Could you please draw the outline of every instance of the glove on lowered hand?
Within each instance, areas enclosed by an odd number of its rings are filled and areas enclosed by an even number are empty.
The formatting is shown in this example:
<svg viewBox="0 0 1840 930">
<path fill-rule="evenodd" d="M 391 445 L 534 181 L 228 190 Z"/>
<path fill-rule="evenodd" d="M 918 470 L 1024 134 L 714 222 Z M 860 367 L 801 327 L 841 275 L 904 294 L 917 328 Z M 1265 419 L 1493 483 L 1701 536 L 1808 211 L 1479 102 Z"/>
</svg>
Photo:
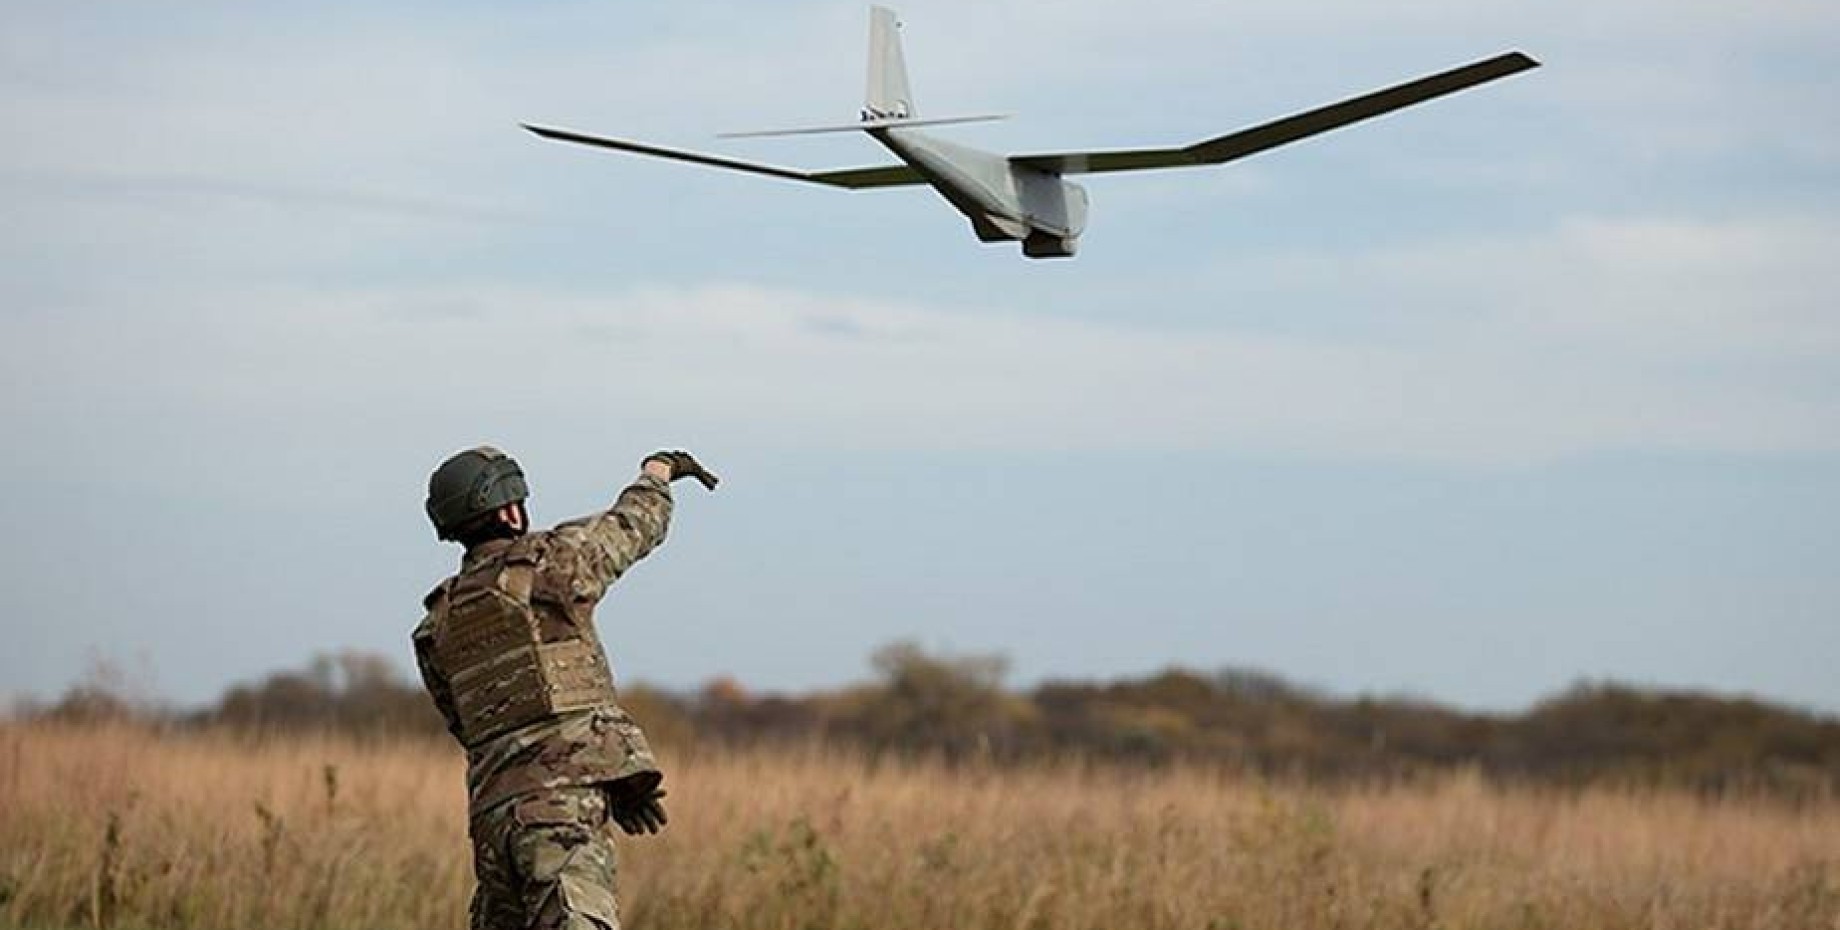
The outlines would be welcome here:
<svg viewBox="0 0 1840 930">
<path fill-rule="evenodd" d="M 669 821 L 661 802 L 667 793 L 658 787 L 649 791 L 610 802 L 609 815 L 627 835 L 657 834 Z"/>
<path fill-rule="evenodd" d="M 688 452 L 681 450 L 661 450 L 650 455 L 643 461 L 648 462 L 656 461 L 664 463 L 671 469 L 673 481 L 685 477 L 695 477 L 707 490 L 714 491 L 719 481 L 718 477 L 709 472 Z"/>
</svg>

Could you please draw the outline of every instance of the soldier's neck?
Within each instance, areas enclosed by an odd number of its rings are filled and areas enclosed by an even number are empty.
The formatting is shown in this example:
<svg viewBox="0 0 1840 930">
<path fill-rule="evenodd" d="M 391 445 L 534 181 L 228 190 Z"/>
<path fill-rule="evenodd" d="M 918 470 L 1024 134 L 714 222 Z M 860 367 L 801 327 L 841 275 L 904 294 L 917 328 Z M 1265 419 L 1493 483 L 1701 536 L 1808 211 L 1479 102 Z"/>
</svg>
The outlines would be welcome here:
<svg viewBox="0 0 1840 930">
<path fill-rule="evenodd" d="M 462 561 L 463 566 L 475 564 L 480 560 L 497 554 L 501 552 L 515 541 L 515 537 L 509 537 L 486 540 L 476 543 L 466 549 L 463 554 Z"/>
</svg>

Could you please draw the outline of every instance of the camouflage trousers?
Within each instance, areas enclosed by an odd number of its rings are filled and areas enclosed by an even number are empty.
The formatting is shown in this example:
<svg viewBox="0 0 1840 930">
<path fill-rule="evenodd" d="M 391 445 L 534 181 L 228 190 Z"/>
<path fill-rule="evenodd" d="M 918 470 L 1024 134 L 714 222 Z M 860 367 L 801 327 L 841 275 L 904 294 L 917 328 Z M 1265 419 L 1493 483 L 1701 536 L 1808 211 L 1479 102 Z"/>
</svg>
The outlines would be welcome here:
<svg viewBox="0 0 1840 930">
<path fill-rule="evenodd" d="M 599 786 L 553 789 L 511 800 L 473 816 L 471 827 L 477 888 L 471 903 L 471 930 L 619 930 L 615 898 L 616 860 L 605 793 Z"/>
</svg>

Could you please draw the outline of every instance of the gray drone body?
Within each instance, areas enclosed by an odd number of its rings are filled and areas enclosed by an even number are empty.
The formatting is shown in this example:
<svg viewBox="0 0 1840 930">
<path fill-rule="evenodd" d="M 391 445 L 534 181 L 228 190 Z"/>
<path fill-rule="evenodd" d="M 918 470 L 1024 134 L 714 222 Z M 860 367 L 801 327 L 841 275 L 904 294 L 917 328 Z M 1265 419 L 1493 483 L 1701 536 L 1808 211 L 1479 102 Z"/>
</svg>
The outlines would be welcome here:
<svg viewBox="0 0 1840 930">
<path fill-rule="evenodd" d="M 918 127 L 1002 119 L 991 115 L 923 119 L 917 116 L 907 78 L 895 12 L 872 6 L 867 97 L 859 122 L 849 125 L 732 134 L 741 137 L 863 131 L 895 155 L 901 164 L 882 167 L 809 172 L 528 124 L 524 128 L 547 138 L 846 189 L 930 185 L 969 221 L 980 242 L 1021 242 L 1023 254 L 1032 258 L 1073 256 L 1086 223 L 1088 200 L 1085 190 L 1065 175 L 1213 165 L 1227 162 L 1536 67 L 1539 63 L 1517 51 L 1185 147 L 1007 156 L 949 142 L 923 132 Z"/>
</svg>

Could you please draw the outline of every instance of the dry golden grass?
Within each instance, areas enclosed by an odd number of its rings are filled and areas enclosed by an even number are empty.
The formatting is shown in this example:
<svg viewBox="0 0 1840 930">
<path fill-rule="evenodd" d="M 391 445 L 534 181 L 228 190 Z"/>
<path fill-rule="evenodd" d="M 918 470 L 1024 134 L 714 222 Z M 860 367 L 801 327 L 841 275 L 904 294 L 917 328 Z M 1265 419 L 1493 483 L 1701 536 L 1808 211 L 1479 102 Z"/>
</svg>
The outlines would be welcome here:
<svg viewBox="0 0 1840 930">
<path fill-rule="evenodd" d="M 670 760 L 672 826 L 660 837 L 622 843 L 622 898 L 629 928 L 1273 928 L 1766 928 L 1840 930 L 1840 802 L 1792 808 L 1763 801 L 1601 790 L 1567 793 L 1498 788 L 1461 774 L 1423 785 L 1330 790 L 1248 780 L 1193 768 L 1135 773 L 1067 765 L 1001 771 L 887 763 L 818 750 L 710 752 Z M 458 755 L 437 744 L 368 745 L 337 737 L 252 741 L 225 734 L 156 735 L 142 730 L 0 725 L 0 924 L 12 926 L 460 928 L 469 881 Z"/>
</svg>

